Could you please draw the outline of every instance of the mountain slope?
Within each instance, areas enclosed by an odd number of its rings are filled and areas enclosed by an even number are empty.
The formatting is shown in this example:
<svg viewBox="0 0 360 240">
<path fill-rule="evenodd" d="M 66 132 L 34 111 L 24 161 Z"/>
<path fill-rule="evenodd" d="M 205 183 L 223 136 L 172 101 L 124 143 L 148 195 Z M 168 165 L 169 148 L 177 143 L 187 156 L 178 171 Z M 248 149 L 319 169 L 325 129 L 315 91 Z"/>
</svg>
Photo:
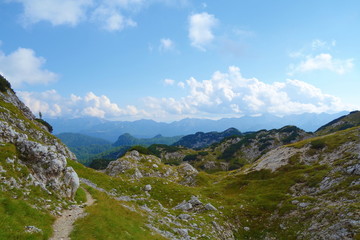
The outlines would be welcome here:
<svg viewBox="0 0 360 240">
<path fill-rule="evenodd" d="M 268 129 L 280 128 L 286 125 L 294 125 L 307 131 L 314 131 L 326 123 L 347 113 L 348 112 L 342 112 L 333 114 L 322 113 L 320 114 L 311 113 L 307 113 L 296 115 L 290 115 L 282 117 L 278 117 L 270 114 L 265 114 L 256 117 L 246 116 L 238 118 L 225 118 L 217 120 L 203 119 L 192 119 L 188 118 L 170 123 L 158 122 L 151 120 L 140 120 L 132 122 L 124 121 L 107 121 L 102 119 L 90 118 L 66 119 L 46 119 L 49 123 L 53 125 L 55 133 L 68 132 L 74 132 L 105 139 L 109 141 L 114 142 L 122 134 L 127 133 L 139 138 L 150 138 L 158 134 L 165 136 L 175 136 L 192 134 L 198 132 L 205 132 L 216 131 L 221 132 L 229 128 L 235 128 L 242 132 L 255 131 L 263 129 Z"/>
<path fill-rule="evenodd" d="M 74 197 L 79 186 L 79 179 L 72 167 L 67 166 L 67 161 L 76 158 L 59 140 L 48 132 L 48 128 L 38 121 L 28 108 L 18 99 L 8 82 L 0 74 L 0 220 L 0 239 L 46 239 L 50 237 L 52 232 L 51 225 L 57 213 L 67 206 Z"/>
<path fill-rule="evenodd" d="M 110 196 L 122 206 L 131 210 L 134 215 L 139 214 L 143 216 L 140 224 L 145 224 L 153 231 L 167 239 L 329 239 L 358 239 L 360 226 L 359 196 L 360 172 L 360 126 L 325 136 L 312 138 L 276 148 L 268 152 L 255 162 L 235 171 L 212 174 L 197 171 L 186 163 L 180 166 L 166 166 L 157 157 L 132 151 L 111 164 L 106 171 L 111 176 L 90 170 L 74 162 L 70 162 L 90 188 L 95 188 Z M 102 221 L 92 222 L 90 226 L 88 222 L 79 222 L 79 234 L 85 234 L 105 225 Z M 90 212 L 87 219 L 97 216 L 100 206 L 97 211 Z M 113 209 L 112 217 L 119 215 L 122 210 Z M 107 218 L 107 224 L 112 218 Z M 86 227 L 86 231 L 81 229 Z"/>
<path fill-rule="evenodd" d="M 314 135 L 294 126 L 286 126 L 279 129 L 265 130 L 241 134 L 236 129 L 221 133 L 211 132 L 206 134 L 200 133 L 183 137 L 180 141 L 174 144 L 178 144 L 182 146 L 193 147 L 206 146 L 213 142 L 211 146 L 197 150 L 183 147 L 179 148 L 160 146 L 152 146 L 148 149 L 161 158 L 163 162 L 179 164 L 184 161 L 188 162 L 198 169 L 212 172 L 217 171 L 232 170 L 237 169 L 246 164 L 252 163 L 261 156 L 272 149 L 284 145 L 305 139 Z"/>
<path fill-rule="evenodd" d="M 338 131 L 343 130 L 360 125 L 360 111 L 354 111 L 346 115 L 342 116 L 326 124 L 318 129 L 315 133 L 319 135 L 323 135 Z"/>
<path fill-rule="evenodd" d="M 77 133 L 61 133 L 54 136 L 58 137 L 58 138 L 65 144 L 69 147 L 78 147 L 92 145 L 109 145 L 112 143 L 110 142 L 100 138 L 97 138 L 81 134 Z"/>
<path fill-rule="evenodd" d="M 220 133 L 216 132 L 209 132 L 207 133 L 199 132 L 182 137 L 181 139 L 173 144 L 175 146 L 181 146 L 194 149 L 198 149 L 210 146 L 212 144 L 219 142 L 225 138 L 227 137 L 234 136 L 242 136 L 241 132 L 234 128 L 230 128 Z"/>
<path fill-rule="evenodd" d="M 170 145 L 177 141 L 181 138 L 181 136 L 169 137 L 165 137 L 161 135 L 156 135 L 155 137 L 151 138 L 138 138 L 134 137 L 128 133 L 126 133 L 121 135 L 113 145 L 113 146 L 117 147 L 120 146 L 132 146 L 136 145 L 149 146 L 153 144 L 165 144 Z"/>
</svg>

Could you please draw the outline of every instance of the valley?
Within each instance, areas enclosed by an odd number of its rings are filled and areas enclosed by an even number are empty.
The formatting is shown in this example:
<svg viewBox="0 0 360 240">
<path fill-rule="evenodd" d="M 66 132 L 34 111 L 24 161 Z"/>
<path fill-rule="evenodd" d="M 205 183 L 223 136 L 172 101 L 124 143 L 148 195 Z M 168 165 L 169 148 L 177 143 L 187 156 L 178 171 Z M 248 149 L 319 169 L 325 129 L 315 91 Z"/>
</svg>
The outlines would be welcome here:
<svg viewBox="0 0 360 240">
<path fill-rule="evenodd" d="M 80 163 L 66 145 L 50 133 L 48 127 L 38 120 L 18 98 L 5 78 L 1 77 L 0 108 L 0 228 L 0 239 L 50 239 L 58 233 L 52 225 L 73 209 L 81 209 L 80 218 L 74 219 L 73 230 L 68 232 L 71 239 L 179 239 L 183 240 L 202 239 L 360 239 L 360 116 L 357 110 L 324 125 L 314 132 L 308 132 L 290 124 L 276 129 L 241 132 L 233 128 L 222 132 L 194 133 L 171 140 L 170 145 L 163 142 L 146 143 L 133 141 L 134 145 L 109 146 L 111 142 L 94 138 L 86 144 L 88 137 L 70 136 L 79 147 L 88 147 L 94 144 L 105 148 L 91 153 L 95 155 L 109 151 L 112 147 L 123 148 L 108 155 L 98 171 Z"/>
</svg>

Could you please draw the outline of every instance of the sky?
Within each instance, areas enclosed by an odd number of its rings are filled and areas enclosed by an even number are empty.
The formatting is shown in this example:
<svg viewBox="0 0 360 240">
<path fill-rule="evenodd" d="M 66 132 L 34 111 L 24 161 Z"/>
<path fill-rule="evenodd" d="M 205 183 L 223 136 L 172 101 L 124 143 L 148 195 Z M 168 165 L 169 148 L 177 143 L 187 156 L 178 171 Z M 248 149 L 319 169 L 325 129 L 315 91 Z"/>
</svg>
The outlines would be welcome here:
<svg viewBox="0 0 360 240">
<path fill-rule="evenodd" d="M 17 94 L 36 115 L 40 112 L 47 118 L 65 117 L 70 118 L 93 116 L 111 120 L 126 120 L 149 119 L 168 122 L 185 118 L 203 118 L 216 119 L 228 117 L 255 116 L 268 113 L 280 116 L 305 113 L 330 113 L 360 109 L 360 0 L 304 0 L 300 1 L 290 0 L 210 0 L 206 1 L 186 0 L 0 0 L 0 73 L 9 80 Z"/>
</svg>

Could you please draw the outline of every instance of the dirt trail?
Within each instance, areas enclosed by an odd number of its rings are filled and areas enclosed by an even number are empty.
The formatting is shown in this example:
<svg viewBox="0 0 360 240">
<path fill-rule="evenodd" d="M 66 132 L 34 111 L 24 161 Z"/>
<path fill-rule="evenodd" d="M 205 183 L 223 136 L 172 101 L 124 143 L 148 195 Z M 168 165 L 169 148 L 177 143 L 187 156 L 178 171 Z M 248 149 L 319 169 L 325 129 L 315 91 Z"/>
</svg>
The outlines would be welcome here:
<svg viewBox="0 0 360 240">
<path fill-rule="evenodd" d="M 84 210 L 85 209 L 77 205 L 75 205 L 73 209 L 63 211 L 62 216 L 57 219 L 53 225 L 54 233 L 50 240 L 70 240 L 69 236 L 71 232 L 73 229 L 73 225 L 76 220 L 81 217 L 85 216 Z M 85 204 L 87 206 L 89 206 L 93 204 L 95 200 L 94 200 L 89 192 L 85 189 L 84 190 L 86 194 L 87 200 Z"/>
</svg>

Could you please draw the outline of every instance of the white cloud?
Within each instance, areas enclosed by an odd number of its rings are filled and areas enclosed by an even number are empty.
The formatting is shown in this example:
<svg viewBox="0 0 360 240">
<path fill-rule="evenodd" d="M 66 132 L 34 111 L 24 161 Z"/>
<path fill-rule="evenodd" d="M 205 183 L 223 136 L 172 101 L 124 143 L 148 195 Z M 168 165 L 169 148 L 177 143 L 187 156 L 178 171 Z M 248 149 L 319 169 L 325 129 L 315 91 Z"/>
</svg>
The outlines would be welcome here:
<svg viewBox="0 0 360 240">
<path fill-rule="evenodd" d="M 320 39 L 314 39 L 311 43 L 307 44 L 300 49 L 290 52 L 289 55 L 292 58 L 304 58 L 315 55 L 323 53 L 325 51 L 331 52 L 336 45 L 336 40 L 332 40 L 331 42 L 322 40 Z"/>
<path fill-rule="evenodd" d="M 17 50 L 7 55 L 0 51 L 0 70 L 4 75 L 11 83 L 14 88 L 20 88 L 27 84 L 46 84 L 54 81 L 58 78 L 56 74 L 45 69 L 42 68 L 46 61 L 43 57 L 37 57 L 35 53 L 32 49 L 22 48 L 18 48 Z"/>
<path fill-rule="evenodd" d="M 347 72 L 353 68 L 353 59 L 348 59 L 344 60 L 338 59 L 334 59 L 331 54 L 325 53 L 321 53 L 321 54 L 314 56 L 307 56 L 305 60 L 300 62 L 299 64 L 293 65 L 290 66 L 290 70 L 289 74 L 291 75 L 298 72 L 307 72 L 317 70 L 328 70 L 334 72 L 338 74 L 343 74 Z"/>
<path fill-rule="evenodd" d="M 327 44 L 326 42 L 319 39 L 315 39 L 315 41 L 314 39 L 311 45 L 313 49 L 319 49 L 324 48 Z"/>
<path fill-rule="evenodd" d="M 72 94 L 67 98 L 62 96 L 54 90 L 50 90 L 43 92 L 34 92 L 18 91 L 17 93 L 24 103 L 36 114 L 40 112 L 47 117 L 55 117 L 62 116 L 73 117 L 90 116 L 110 119 L 114 119 L 122 117 L 144 117 L 149 115 L 144 110 L 138 110 L 135 106 L 129 105 L 122 108 L 115 103 L 114 103 L 105 95 L 98 96 L 92 92 L 88 93 L 83 97 Z"/>
<path fill-rule="evenodd" d="M 292 58 L 300 59 L 298 60 L 301 61 L 295 64 L 290 64 L 288 74 L 291 76 L 297 73 L 301 73 L 314 71 L 319 70 L 325 70 L 340 74 L 340 75 L 350 71 L 353 67 L 354 59 L 350 58 L 346 59 L 342 59 L 334 58 L 332 54 L 333 52 L 333 48 L 336 47 L 336 40 L 332 40 L 331 42 L 324 41 L 319 39 L 315 39 L 309 44 L 305 46 L 299 50 L 291 52 L 289 55 Z"/>
<path fill-rule="evenodd" d="M 171 39 L 167 38 L 163 38 L 160 40 L 160 44 L 159 49 L 161 51 L 166 51 L 173 50 L 174 48 L 174 43 Z"/>
<path fill-rule="evenodd" d="M 23 12 L 21 15 L 21 20 L 24 26 L 35 24 L 42 21 L 50 22 L 53 26 L 62 25 L 76 26 L 81 22 L 91 22 L 99 25 L 104 29 L 110 31 L 120 31 L 128 27 L 134 27 L 138 25 L 130 16 L 136 15 L 139 11 L 152 4 L 164 4 L 168 6 L 180 6 L 180 7 L 188 5 L 188 0 L 153 0 L 149 1 L 143 0 L 8 0 L 5 2 L 16 2 L 22 4 L 23 8 Z"/>
<path fill-rule="evenodd" d="M 236 117 L 246 115 L 251 116 L 268 113 L 280 116 L 308 112 L 318 113 L 325 112 L 335 112 L 355 109 L 355 106 L 346 105 L 337 97 L 324 93 L 318 88 L 308 83 L 294 79 L 288 79 L 282 82 L 266 83 L 256 78 L 244 78 L 238 67 L 229 67 L 227 72 L 215 72 L 210 79 L 200 81 L 192 77 L 185 82 L 177 82 L 178 87 L 183 87 L 186 96 L 178 98 L 164 98 L 148 97 L 144 99 L 144 103 L 142 107 L 130 105 L 120 106 L 112 101 L 109 97 L 104 95 L 100 96 L 90 92 L 83 96 L 73 94 L 68 97 L 63 97 L 54 90 L 37 93 L 31 92 L 17 91 L 20 97 L 36 115 L 40 110 L 45 117 L 65 116 L 70 117 L 92 116 L 110 119 L 134 120 L 144 118 L 150 118 L 160 120 L 172 120 L 187 117 L 215 118 L 224 117 Z M 172 85 L 177 83 L 169 78 L 166 82 Z"/>
<path fill-rule="evenodd" d="M 230 67 L 228 73 L 215 72 L 209 80 L 198 81 L 194 77 L 186 81 L 186 90 L 188 90 L 188 95 L 179 99 L 169 98 L 159 98 L 149 97 L 145 99 L 145 103 L 149 111 L 159 116 L 173 115 L 206 117 L 250 115 L 265 113 L 270 113 L 278 115 L 297 114 L 308 112 L 320 113 L 321 112 L 335 112 L 352 108 L 343 104 L 339 98 L 324 93 L 319 89 L 312 85 L 299 80 L 289 79 L 284 82 L 276 82 L 272 84 L 268 84 L 255 78 L 248 79 L 243 77 L 238 67 Z"/>
<path fill-rule="evenodd" d="M 185 83 L 183 82 L 178 82 L 178 84 L 177 85 L 181 88 L 185 88 Z"/>
<path fill-rule="evenodd" d="M 212 31 L 214 27 L 218 24 L 218 19 L 215 18 L 214 15 L 208 14 L 207 12 L 203 12 L 203 13 L 194 14 L 189 17 L 189 36 L 191 43 L 191 45 L 203 51 L 205 51 L 207 46 L 214 40 L 214 35 Z"/>
<path fill-rule="evenodd" d="M 332 42 L 328 42 L 318 39 L 316 39 L 312 41 L 311 46 L 313 50 L 329 50 L 334 47 L 336 46 L 336 41 L 334 40 L 330 41 Z"/>
<path fill-rule="evenodd" d="M 26 25 L 30 24 L 34 24 L 41 21 L 47 21 L 54 25 L 68 24 L 73 26 L 78 24 L 82 20 L 86 19 L 86 12 L 87 8 L 93 4 L 93 0 L 45 0 L 47 1 L 39 0 L 10 0 L 14 2 L 18 2 L 23 4 L 24 10 L 22 17 L 23 23 Z"/>
<path fill-rule="evenodd" d="M 130 18 L 126 18 L 120 13 L 121 12 L 110 6 L 101 6 L 96 9 L 95 10 L 92 15 L 92 20 L 96 22 L 99 22 L 105 30 L 112 31 L 120 31 L 127 27 L 136 27 L 137 23 Z"/>
<path fill-rule="evenodd" d="M 175 81 L 176 80 L 170 79 L 164 79 L 164 84 L 167 85 L 174 85 Z"/>
</svg>

